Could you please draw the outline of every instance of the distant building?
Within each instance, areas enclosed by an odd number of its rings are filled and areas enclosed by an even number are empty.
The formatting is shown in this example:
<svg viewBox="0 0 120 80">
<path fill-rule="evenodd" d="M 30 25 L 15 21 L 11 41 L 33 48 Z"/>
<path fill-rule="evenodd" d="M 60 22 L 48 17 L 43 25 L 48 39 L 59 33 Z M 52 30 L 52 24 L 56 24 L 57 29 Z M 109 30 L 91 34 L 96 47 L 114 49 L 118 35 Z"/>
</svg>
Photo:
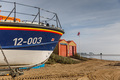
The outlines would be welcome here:
<svg viewBox="0 0 120 80">
<path fill-rule="evenodd" d="M 89 55 L 94 55 L 94 53 L 93 52 L 89 52 Z"/>
<path fill-rule="evenodd" d="M 89 55 L 87 53 L 83 52 L 81 52 L 80 55 Z"/>
<path fill-rule="evenodd" d="M 63 57 L 71 56 L 75 55 L 77 53 L 76 48 L 76 43 L 73 41 L 67 41 L 63 39 L 60 39 L 54 51 L 52 52 L 58 54 L 60 56 L 65 56 Z"/>
</svg>

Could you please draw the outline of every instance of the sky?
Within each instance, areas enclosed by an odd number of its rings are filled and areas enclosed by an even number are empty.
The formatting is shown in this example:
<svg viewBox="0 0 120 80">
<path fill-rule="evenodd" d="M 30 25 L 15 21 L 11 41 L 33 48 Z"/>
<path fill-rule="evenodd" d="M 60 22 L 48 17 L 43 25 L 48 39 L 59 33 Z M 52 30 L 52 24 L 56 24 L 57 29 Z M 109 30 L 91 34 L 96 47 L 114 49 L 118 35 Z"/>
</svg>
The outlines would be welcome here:
<svg viewBox="0 0 120 80">
<path fill-rule="evenodd" d="M 85 52 L 87 53 L 92 52 L 95 54 L 101 54 L 99 53 L 108 54 L 120 54 L 120 0 L 4 0 L 7 1 L 14 1 L 19 3 L 31 5 L 39 7 L 47 10 L 52 11 L 57 13 L 61 23 L 63 30 L 64 28 L 65 34 L 60 38 L 62 39 L 69 40 L 73 40 L 77 45 L 77 51 L 80 52 Z M 80 36 L 77 36 L 77 33 L 80 32 Z M 11 7 L 7 6 L 5 7 L 8 9 Z M 27 11 L 31 11 L 31 10 L 28 9 Z M 2 4 L 0 1 L 0 5 Z M 36 11 L 32 11 L 34 13 Z M 23 11 L 25 11 L 24 8 Z"/>
</svg>

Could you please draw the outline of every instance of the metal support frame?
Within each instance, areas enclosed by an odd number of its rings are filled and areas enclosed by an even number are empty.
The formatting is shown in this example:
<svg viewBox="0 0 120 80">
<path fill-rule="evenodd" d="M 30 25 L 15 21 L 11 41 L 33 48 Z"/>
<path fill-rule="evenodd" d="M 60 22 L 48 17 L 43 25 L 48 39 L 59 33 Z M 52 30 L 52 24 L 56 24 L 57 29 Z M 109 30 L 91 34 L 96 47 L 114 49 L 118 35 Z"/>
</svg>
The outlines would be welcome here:
<svg viewBox="0 0 120 80">
<path fill-rule="evenodd" d="M 16 22 L 16 2 L 14 2 L 14 22 Z"/>
<path fill-rule="evenodd" d="M 14 10 L 14 22 L 16 22 L 16 2 L 14 2 L 14 7 L 5 20 L 5 22 Z"/>
<path fill-rule="evenodd" d="M 55 12 L 56 18 L 56 22 L 57 28 L 59 25 L 61 29 L 62 28 L 61 25 L 61 24 L 58 17 L 56 13 Z"/>
<path fill-rule="evenodd" d="M 5 54 L 2 49 L 1 45 L 0 44 L 0 48 L 3 55 L 4 59 L 7 64 L 9 68 L 10 69 L 0 69 L 0 75 L 2 76 L 7 75 L 11 75 L 12 78 L 15 78 L 16 77 L 24 74 L 22 69 L 16 68 L 14 68 L 12 69 L 8 61 L 6 56 L 5 55 Z M 31 66 L 26 69 L 27 70 L 29 70 L 36 66 L 38 66 L 45 63 L 48 59 L 47 58 L 44 62 Z"/>
<path fill-rule="evenodd" d="M 7 64 L 9 68 L 10 69 L 0 69 L 0 76 L 9 75 L 11 75 L 12 78 L 15 78 L 16 77 L 24 74 L 22 69 L 16 68 L 12 69 L 7 59 L 7 57 L 6 57 L 4 52 L 3 51 L 1 45 L 0 47 L 1 51 L 3 55 L 4 59 Z M 31 66 L 26 69 L 27 70 L 29 70 L 36 66 L 38 66 L 45 63 L 48 59 L 47 58 L 44 62 Z"/>
<path fill-rule="evenodd" d="M 8 66 L 11 71 L 13 69 L 11 68 L 9 63 L 2 49 L 1 45 L 0 44 L 0 48 L 3 55 L 4 59 Z"/>
<path fill-rule="evenodd" d="M 9 68 L 10 69 L 0 69 L 0 71 L 2 71 L 0 74 L 1 75 L 11 75 L 12 77 L 13 78 L 14 78 L 20 75 L 23 75 L 23 71 L 21 70 L 18 69 L 20 68 L 16 68 L 12 69 L 8 61 L 6 56 L 5 55 L 5 54 L 2 49 L 1 45 L 0 44 L 0 48 L 3 55 L 4 59 L 7 64 Z"/>
<path fill-rule="evenodd" d="M 31 23 L 33 23 L 39 14 L 39 13 L 38 11 L 37 15 L 36 15 Z"/>
<path fill-rule="evenodd" d="M 39 25 L 40 23 L 40 8 L 38 8 L 38 12 L 34 19 L 33 18 L 32 24 L 34 22 L 38 15 Z"/>
<path fill-rule="evenodd" d="M 38 8 L 38 12 L 34 19 L 33 18 L 32 24 L 34 22 L 38 15 L 38 21 L 39 19 L 38 23 L 40 24 L 40 8 Z"/>
<path fill-rule="evenodd" d="M 11 12 L 9 14 L 5 20 L 5 22 L 14 10 L 14 7 Z"/>
<path fill-rule="evenodd" d="M 39 20 L 39 25 L 40 23 L 40 8 L 38 8 L 38 12 Z"/>
</svg>

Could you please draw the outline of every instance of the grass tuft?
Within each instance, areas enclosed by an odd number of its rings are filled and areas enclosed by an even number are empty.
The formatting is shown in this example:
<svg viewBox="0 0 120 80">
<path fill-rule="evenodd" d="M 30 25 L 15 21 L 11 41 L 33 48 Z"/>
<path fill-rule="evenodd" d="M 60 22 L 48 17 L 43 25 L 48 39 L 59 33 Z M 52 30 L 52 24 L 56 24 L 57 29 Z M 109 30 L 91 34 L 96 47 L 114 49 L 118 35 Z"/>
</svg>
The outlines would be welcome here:
<svg viewBox="0 0 120 80">
<path fill-rule="evenodd" d="M 72 59 L 68 57 L 64 57 L 57 55 L 53 53 L 50 57 L 48 61 L 47 60 L 46 64 L 53 64 L 57 63 L 66 64 L 72 64 L 79 63 L 79 61 L 72 60 Z"/>
</svg>

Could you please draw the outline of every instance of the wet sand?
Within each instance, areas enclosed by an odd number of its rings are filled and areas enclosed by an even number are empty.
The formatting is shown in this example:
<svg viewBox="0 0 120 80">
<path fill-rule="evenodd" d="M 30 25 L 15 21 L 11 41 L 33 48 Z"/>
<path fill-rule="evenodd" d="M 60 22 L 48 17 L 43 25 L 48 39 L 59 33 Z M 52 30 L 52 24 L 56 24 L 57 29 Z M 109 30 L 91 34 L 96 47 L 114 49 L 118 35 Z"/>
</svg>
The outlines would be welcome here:
<svg viewBox="0 0 120 80">
<path fill-rule="evenodd" d="M 76 64 L 57 64 L 49 65 L 45 65 L 45 67 L 40 69 L 32 69 L 28 71 L 26 71 L 25 70 L 24 75 L 20 76 L 14 79 L 17 80 L 34 80 L 32 79 L 39 80 L 120 80 L 120 66 L 112 66 L 115 64 L 120 62 L 118 61 L 109 61 L 103 60 L 93 59 L 91 60 L 86 61 Z M 9 76 L 1 76 L 0 79 L 11 80 L 11 77 Z"/>
</svg>

